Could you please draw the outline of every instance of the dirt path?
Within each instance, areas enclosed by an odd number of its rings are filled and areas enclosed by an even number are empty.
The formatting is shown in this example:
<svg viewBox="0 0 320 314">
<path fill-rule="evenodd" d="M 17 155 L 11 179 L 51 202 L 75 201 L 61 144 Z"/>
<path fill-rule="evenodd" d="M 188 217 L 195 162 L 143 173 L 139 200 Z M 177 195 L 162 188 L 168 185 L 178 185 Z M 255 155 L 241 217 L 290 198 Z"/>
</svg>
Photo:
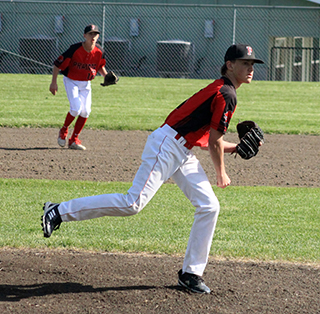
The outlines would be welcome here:
<svg viewBox="0 0 320 314">
<path fill-rule="evenodd" d="M 0 178 L 23 178 L 72 180 L 117 181 L 131 182 L 140 164 L 140 158 L 147 137 L 149 133 L 140 131 L 104 131 L 84 130 L 81 136 L 83 144 L 87 147 L 86 151 L 81 152 L 59 147 L 56 142 L 58 130 L 54 129 L 20 129 L 0 128 Z M 320 187 L 320 169 L 319 165 L 320 145 L 320 136 L 274 135 L 266 135 L 266 142 L 256 157 L 248 161 L 230 155 L 226 156 L 226 162 L 227 172 L 232 181 L 232 185 L 246 185 L 291 186 Z M 201 162 L 211 182 L 215 185 L 215 172 L 208 153 L 194 147 L 194 152 Z M 225 138 L 230 141 L 237 141 L 236 134 L 227 134 Z"/>
<path fill-rule="evenodd" d="M 320 314 L 320 268 L 316 265 L 307 265 L 221 260 L 210 258 L 204 277 L 212 291 L 210 295 L 201 296 L 187 293 L 177 286 L 177 272 L 180 268 L 183 260 L 183 256 L 164 256 L 141 254 L 117 254 L 93 252 L 81 252 L 61 250 L 22 250 L 1 248 L 0 253 L 0 313 L 22 313 L 78 313 L 201 313 L 238 314 L 243 313 Z M 14 129 L 0 128 L 0 178 L 21 178 L 111 181 L 132 181 L 140 162 L 140 157 L 148 132 L 134 131 L 102 131 L 84 130 L 82 137 L 83 143 L 89 150 L 82 152 L 59 148 L 56 143 L 57 129 Z M 234 185 L 252 185 L 320 187 L 319 164 L 320 137 L 311 136 L 267 135 L 265 144 L 256 158 L 246 161 L 226 155 L 227 171 Z M 211 182 L 215 183 L 214 170 L 207 152 L 195 150 Z M 236 140 L 235 134 L 229 134 L 226 139 L 232 141 Z"/>
</svg>

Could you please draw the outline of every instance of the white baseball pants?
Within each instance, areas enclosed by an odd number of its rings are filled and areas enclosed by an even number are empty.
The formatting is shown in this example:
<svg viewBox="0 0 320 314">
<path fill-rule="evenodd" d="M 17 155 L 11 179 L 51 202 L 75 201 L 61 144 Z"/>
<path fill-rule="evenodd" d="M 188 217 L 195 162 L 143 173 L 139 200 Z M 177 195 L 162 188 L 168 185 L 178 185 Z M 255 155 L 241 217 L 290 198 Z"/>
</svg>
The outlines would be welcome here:
<svg viewBox="0 0 320 314">
<path fill-rule="evenodd" d="M 104 216 L 127 216 L 139 213 L 147 204 L 165 181 L 171 177 L 195 207 L 194 222 L 191 231 L 183 265 L 183 272 L 188 272 L 202 276 L 207 263 L 213 236 L 220 208 L 218 200 L 215 195 L 204 171 L 198 160 L 192 152 L 184 146 L 185 141 L 182 136 L 178 141 L 173 137 L 178 133 L 166 124 L 149 135 L 142 156 L 142 162 L 133 181 L 132 187 L 128 190 L 127 194 L 107 194 L 80 198 L 61 203 L 58 208 L 63 222 L 76 221 L 96 218 Z"/>
<path fill-rule="evenodd" d="M 81 81 L 73 80 L 65 76 L 64 75 L 63 80 L 67 96 L 70 106 L 70 114 L 75 117 L 79 115 L 84 118 L 88 118 L 91 112 L 92 97 L 91 88 L 91 81 Z"/>
</svg>

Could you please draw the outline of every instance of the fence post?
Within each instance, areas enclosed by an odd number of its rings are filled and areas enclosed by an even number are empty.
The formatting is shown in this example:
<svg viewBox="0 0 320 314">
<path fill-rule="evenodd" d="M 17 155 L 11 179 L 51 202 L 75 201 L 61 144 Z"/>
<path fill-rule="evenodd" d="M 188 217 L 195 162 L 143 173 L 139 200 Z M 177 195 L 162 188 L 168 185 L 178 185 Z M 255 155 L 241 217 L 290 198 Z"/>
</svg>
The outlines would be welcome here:
<svg viewBox="0 0 320 314">
<path fill-rule="evenodd" d="M 103 15 L 102 20 L 102 24 L 101 39 L 101 46 L 104 50 L 105 33 L 105 9 L 106 5 L 103 5 L 103 11 L 102 9 Z"/>
<path fill-rule="evenodd" d="M 233 44 L 235 44 L 236 28 L 236 17 L 237 9 L 236 9 L 234 4 L 234 8 L 233 21 Z"/>
</svg>

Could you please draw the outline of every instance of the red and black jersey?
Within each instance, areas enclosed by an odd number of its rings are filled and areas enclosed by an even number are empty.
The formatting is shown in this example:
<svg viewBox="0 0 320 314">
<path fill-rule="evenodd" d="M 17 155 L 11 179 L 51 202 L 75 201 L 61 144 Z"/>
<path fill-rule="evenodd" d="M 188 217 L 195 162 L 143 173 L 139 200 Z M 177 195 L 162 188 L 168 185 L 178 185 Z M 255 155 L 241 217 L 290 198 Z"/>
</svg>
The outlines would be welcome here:
<svg viewBox="0 0 320 314">
<path fill-rule="evenodd" d="M 94 79 L 100 69 L 105 66 L 106 62 L 103 56 L 103 52 L 101 47 L 97 44 L 91 52 L 87 52 L 83 47 L 81 42 L 72 45 L 61 55 L 54 61 L 54 65 L 58 67 L 61 71 L 61 73 L 71 79 L 81 81 L 88 81 Z"/>
<path fill-rule="evenodd" d="M 208 144 L 210 127 L 225 134 L 232 116 L 236 108 L 237 101 L 236 90 L 233 84 L 228 78 L 222 77 L 201 90 L 185 101 L 169 114 L 165 122 L 167 124 L 185 138 L 188 142 L 194 146 L 207 146 Z"/>
</svg>

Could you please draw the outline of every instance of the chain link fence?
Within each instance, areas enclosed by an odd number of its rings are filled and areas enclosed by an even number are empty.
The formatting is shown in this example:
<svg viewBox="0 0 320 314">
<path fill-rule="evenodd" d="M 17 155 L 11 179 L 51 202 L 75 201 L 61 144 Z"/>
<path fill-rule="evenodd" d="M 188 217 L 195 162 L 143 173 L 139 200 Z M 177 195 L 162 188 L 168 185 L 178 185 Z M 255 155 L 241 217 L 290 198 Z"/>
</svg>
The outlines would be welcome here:
<svg viewBox="0 0 320 314">
<path fill-rule="evenodd" d="M 83 40 L 83 28 L 89 24 L 96 24 L 101 31 L 100 44 L 104 49 L 107 62 L 107 70 L 114 70 L 118 75 L 127 76 L 152 77 L 170 77 L 208 79 L 219 77 L 225 51 L 232 43 L 247 43 L 253 47 L 257 57 L 264 60 L 265 64 L 255 66 L 255 80 L 320 81 L 319 68 L 320 7 L 281 7 L 226 5 L 185 5 L 163 4 L 101 3 L 42 1 L 10 1 L 2 0 L 0 4 L 0 73 L 24 73 L 47 74 L 51 73 L 53 61 L 72 44 Z"/>
</svg>

